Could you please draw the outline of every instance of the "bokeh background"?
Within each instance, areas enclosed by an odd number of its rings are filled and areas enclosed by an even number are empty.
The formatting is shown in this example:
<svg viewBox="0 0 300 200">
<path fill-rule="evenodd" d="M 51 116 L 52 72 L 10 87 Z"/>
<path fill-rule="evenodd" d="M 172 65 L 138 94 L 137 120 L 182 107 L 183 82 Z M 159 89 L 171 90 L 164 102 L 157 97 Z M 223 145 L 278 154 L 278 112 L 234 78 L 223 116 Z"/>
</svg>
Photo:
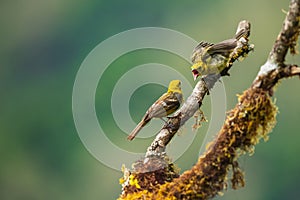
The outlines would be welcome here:
<svg viewBox="0 0 300 200">
<path fill-rule="evenodd" d="M 0 1 L 0 90 L 1 94 L 0 115 L 0 199 L 7 200 L 27 199 L 34 200 L 66 199 L 81 200 L 116 199 L 122 190 L 118 180 L 122 175 L 121 171 L 114 170 L 104 165 L 93 157 L 82 144 L 75 128 L 72 115 L 72 89 L 76 74 L 82 62 L 89 52 L 102 41 L 120 32 L 137 27 L 165 27 L 181 32 L 199 41 L 204 40 L 215 42 L 231 37 L 234 33 L 238 22 L 244 18 L 252 22 L 251 42 L 255 44 L 255 50 L 245 61 L 236 63 L 231 71 L 231 76 L 223 79 L 226 88 L 227 108 L 232 108 L 237 101 L 236 94 L 242 93 L 252 82 L 260 67 L 265 61 L 282 24 L 289 1 L 257 0 L 198 1 L 194 0 L 182 1 L 101 1 L 57 0 L 39 1 L 35 0 L 19 1 Z M 299 93 L 300 86 L 298 77 L 282 81 L 274 97 L 279 108 L 278 123 L 272 133 L 268 142 L 257 145 L 254 156 L 243 156 L 240 161 L 246 177 L 246 187 L 236 191 L 227 191 L 220 199 L 248 200 L 252 199 L 261 200 L 298 199 L 300 195 L 299 187 L 300 169 L 299 153 L 300 149 L 299 123 L 300 116 Z M 189 70 L 189 63 L 170 53 L 152 50 L 141 50 L 122 56 L 109 67 L 104 78 L 100 81 L 96 96 L 96 105 L 97 113 L 109 139 L 117 145 L 129 151 L 143 152 L 153 138 L 138 139 L 132 144 L 125 140 L 126 134 L 118 129 L 112 118 L 109 98 L 116 80 L 126 71 L 139 64 L 154 62 L 162 63 L 176 68 L 192 80 Z M 162 86 L 153 84 L 141 87 L 134 93 L 129 108 L 134 120 L 138 121 L 147 107 L 166 89 Z M 190 132 L 190 127 L 185 127 L 181 137 L 187 134 L 196 134 L 194 142 L 181 158 L 176 162 L 182 170 L 188 169 L 196 162 L 203 135 L 208 126 L 205 122 L 198 133 Z M 208 97 L 202 107 L 209 119 L 211 109 Z M 288 57 L 287 61 L 300 64 L 299 55 Z"/>
</svg>

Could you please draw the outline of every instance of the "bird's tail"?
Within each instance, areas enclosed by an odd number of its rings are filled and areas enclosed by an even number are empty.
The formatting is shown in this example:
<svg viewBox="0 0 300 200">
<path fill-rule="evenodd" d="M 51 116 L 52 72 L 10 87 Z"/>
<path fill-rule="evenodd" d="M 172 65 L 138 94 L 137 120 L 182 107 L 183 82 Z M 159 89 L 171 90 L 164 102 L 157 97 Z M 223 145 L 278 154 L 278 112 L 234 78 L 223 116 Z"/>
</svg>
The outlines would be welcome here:
<svg viewBox="0 0 300 200">
<path fill-rule="evenodd" d="M 147 117 L 144 117 L 134 129 L 130 134 L 131 135 L 128 135 L 127 139 L 129 140 L 133 140 L 135 137 L 139 132 L 150 120 L 146 120 L 145 118 Z"/>
<path fill-rule="evenodd" d="M 235 35 L 235 39 L 238 40 L 243 37 L 248 40 L 248 38 L 250 35 L 250 23 L 248 21 L 244 20 L 240 22 L 238 26 L 238 29 Z"/>
</svg>

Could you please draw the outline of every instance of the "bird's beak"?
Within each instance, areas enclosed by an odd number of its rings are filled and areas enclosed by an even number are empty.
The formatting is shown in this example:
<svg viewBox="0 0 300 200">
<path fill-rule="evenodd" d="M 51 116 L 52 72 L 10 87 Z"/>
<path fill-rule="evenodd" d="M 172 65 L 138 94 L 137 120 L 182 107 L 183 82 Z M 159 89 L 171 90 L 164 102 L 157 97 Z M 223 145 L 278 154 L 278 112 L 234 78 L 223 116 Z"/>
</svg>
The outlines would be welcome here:
<svg viewBox="0 0 300 200">
<path fill-rule="evenodd" d="M 193 70 L 192 70 L 194 81 L 196 80 L 199 75 L 199 72 L 195 69 Z"/>
</svg>

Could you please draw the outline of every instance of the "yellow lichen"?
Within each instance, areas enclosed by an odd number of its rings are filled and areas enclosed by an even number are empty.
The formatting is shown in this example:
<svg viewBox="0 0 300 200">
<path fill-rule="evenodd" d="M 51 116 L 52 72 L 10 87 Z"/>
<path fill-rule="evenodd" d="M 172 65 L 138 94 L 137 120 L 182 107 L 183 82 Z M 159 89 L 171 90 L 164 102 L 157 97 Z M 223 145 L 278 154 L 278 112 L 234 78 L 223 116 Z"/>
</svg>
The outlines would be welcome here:
<svg viewBox="0 0 300 200">
<path fill-rule="evenodd" d="M 119 179 L 119 184 L 124 184 L 125 183 L 125 179 L 123 177 Z"/>
<path fill-rule="evenodd" d="M 136 188 L 140 188 L 142 187 L 138 184 L 138 180 L 132 175 L 130 175 L 129 178 L 129 183 L 131 186 L 135 186 Z"/>
</svg>

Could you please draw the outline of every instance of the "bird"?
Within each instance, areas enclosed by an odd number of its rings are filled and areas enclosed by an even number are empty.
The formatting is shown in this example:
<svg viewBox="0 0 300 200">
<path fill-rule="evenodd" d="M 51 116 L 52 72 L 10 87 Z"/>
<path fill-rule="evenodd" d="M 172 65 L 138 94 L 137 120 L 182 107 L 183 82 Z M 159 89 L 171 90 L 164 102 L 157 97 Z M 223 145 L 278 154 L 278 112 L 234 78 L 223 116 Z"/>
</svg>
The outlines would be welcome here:
<svg viewBox="0 0 300 200">
<path fill-rule="evenodd" d="M 183 100 L 183 97 L 181 87 L 181 81 L 179 80 L 172 80 L 169 84 L 167 92 L 165 93 L 149 107 L 145 114 L 141 120 L 138 124 L 128 136 L 127 139 L 132 141 L 135 137 L 144 126 L 150 122 L 152 118 L 158 118 L 162 119 L 162 117 L 165 117 L 171 114 L 177 110 L 180 106 Z"/>
<path fill-rule="evenodd" d="M 195 81 L 199 75 L 200 76 L 211 74 L 217 74 L 221 72 L 232 64 L 232 62 L 240 56 L 245 57 L 247 53 L 243 53 L 240 55 L 233 51 L 237 51 L 242 48 L 239 44 L 247 44 L 250 33 L 250 23 L 246 21 L 241 22 L 245 24 L 244 28 L 238 30 L 234 38 L 228 39 L 220 42 L 216 44 L 210 43 L 211 42 L 201 41 L 194 49 L 191 58 L 193 64 L 191 68 L 194 79 Z M 249 49 L 248 51 L 254 48 L 250 45 Z"/>
</svg>

